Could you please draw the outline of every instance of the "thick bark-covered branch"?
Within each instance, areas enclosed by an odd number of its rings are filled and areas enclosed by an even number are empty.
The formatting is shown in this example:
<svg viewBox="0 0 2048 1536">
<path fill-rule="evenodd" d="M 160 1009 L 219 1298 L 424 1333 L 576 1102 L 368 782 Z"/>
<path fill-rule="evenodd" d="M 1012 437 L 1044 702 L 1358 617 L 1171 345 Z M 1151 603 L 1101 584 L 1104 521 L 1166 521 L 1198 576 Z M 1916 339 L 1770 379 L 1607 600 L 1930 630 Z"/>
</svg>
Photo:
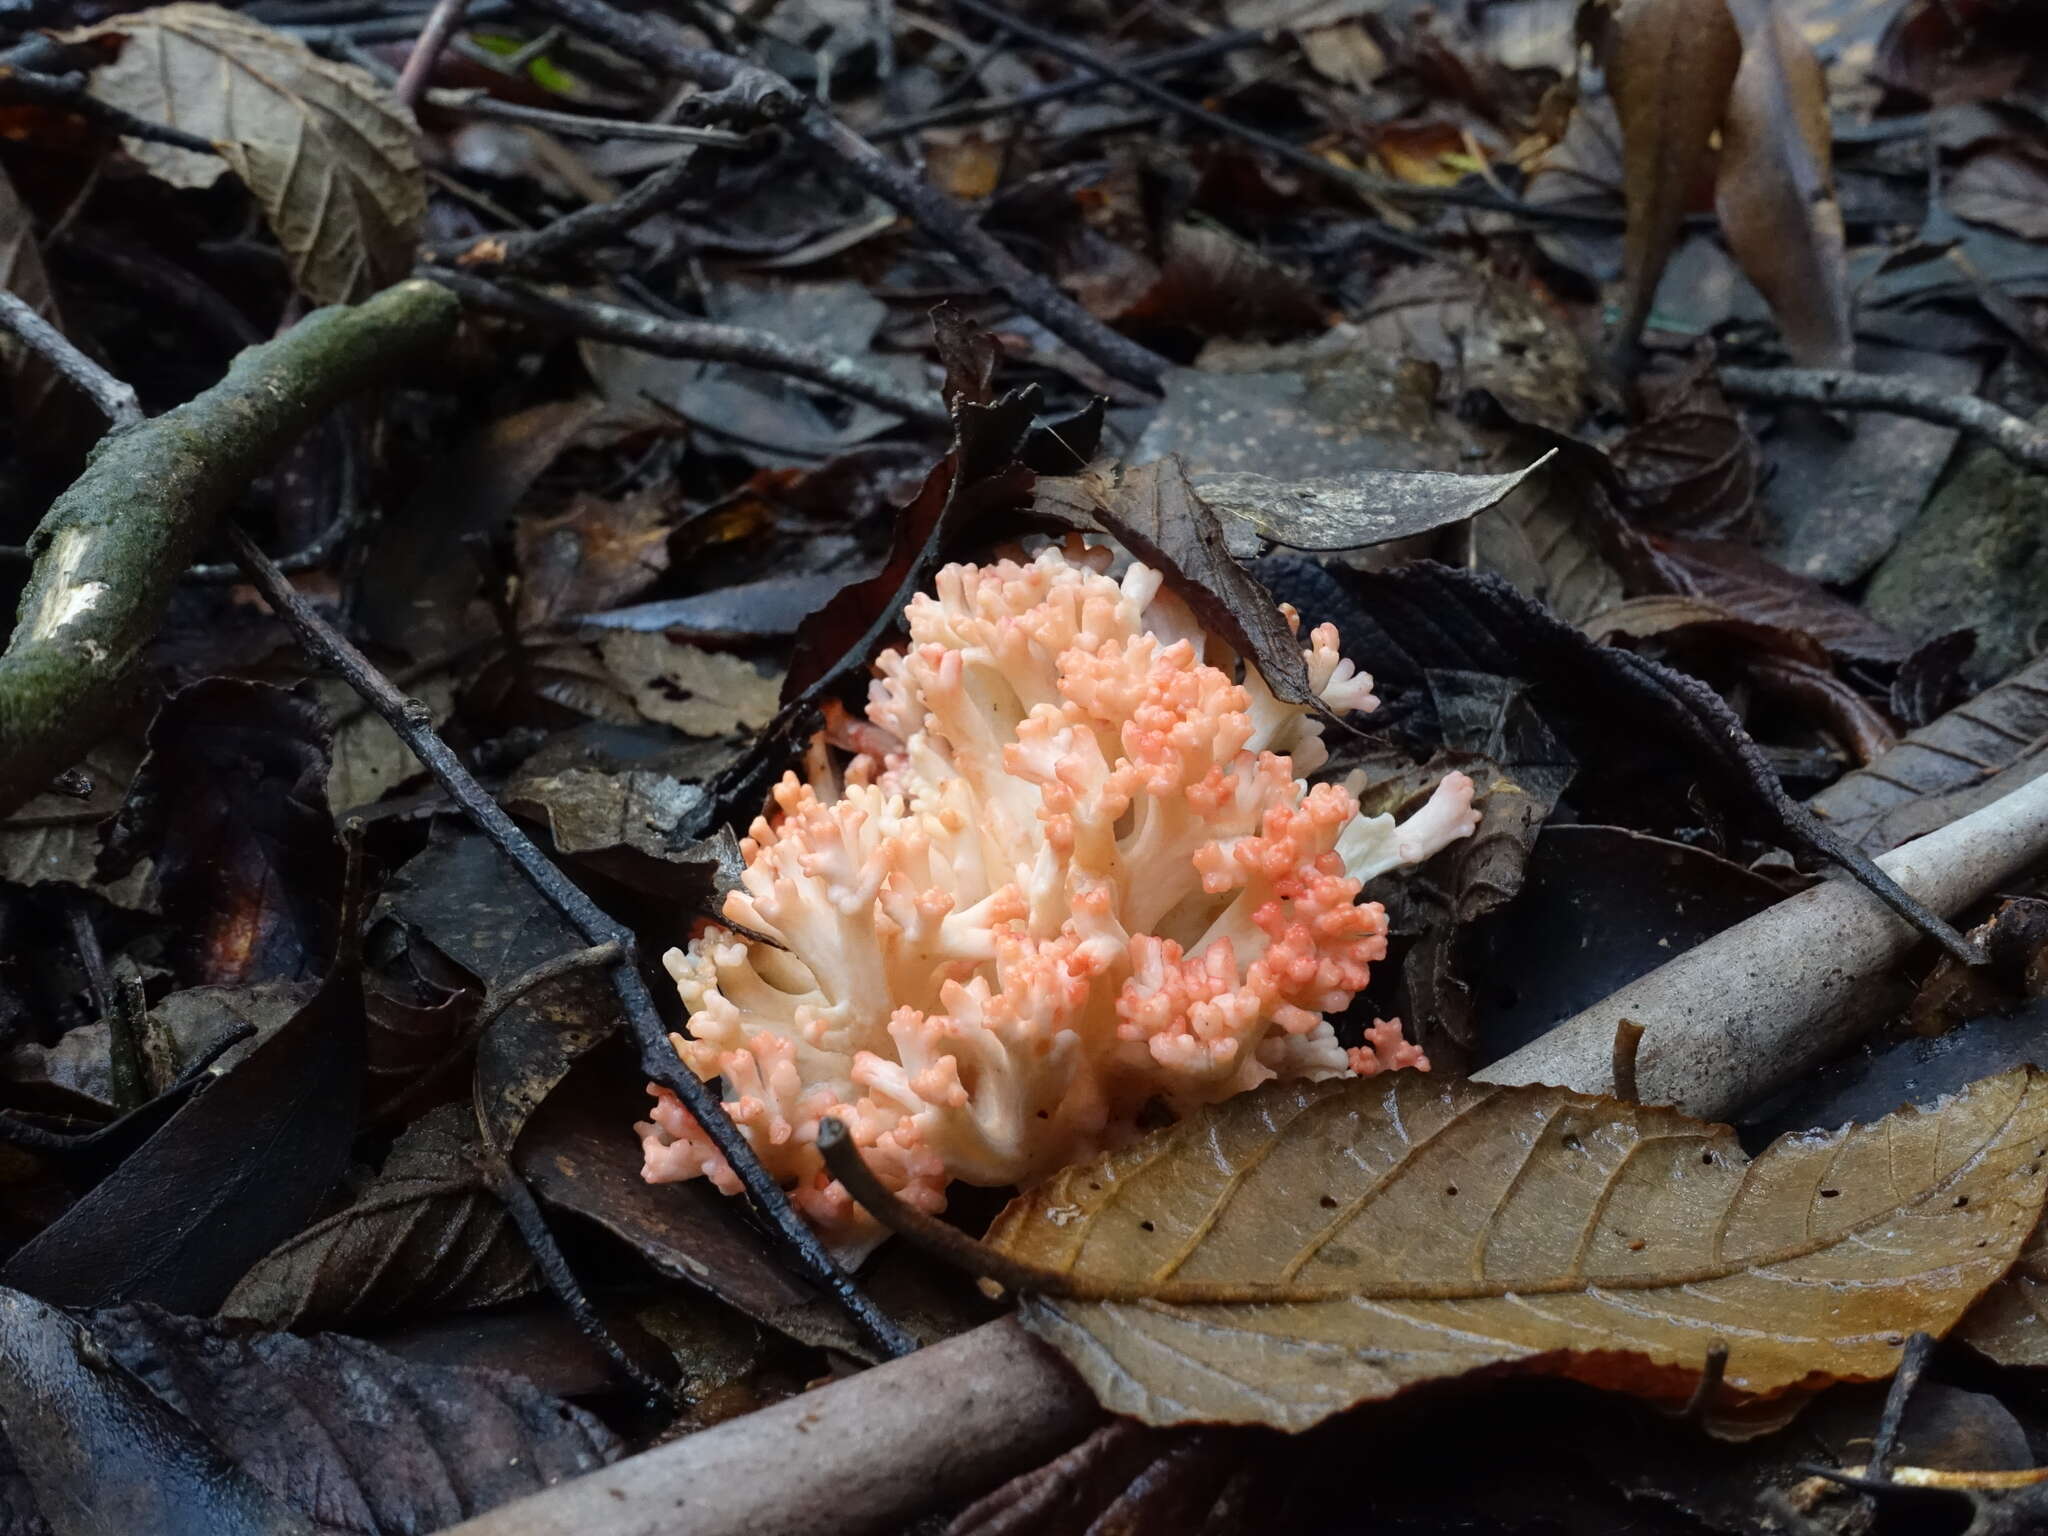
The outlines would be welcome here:
<svg viewBox="0 0 2048 1536">
<path fill-rule="evenodd" d="M 902 1359 L 688 1436 L 484 1514 L 445 1533 L 451 1536 L 743 1536 L 851 1536 L 903 1529 L 912 1516 L 950 1500 L 973 1496 L 1047 1459 L 1082 1437 L 1101 1417 L 1086 1386 L 1055 1352 L 1011 1319 L 1001 1319 Z"/>
<path fill-rule="evenodd" d="M 0 815 L 39 793 L 98 738 L 123 700 L 136 659 L 157 629 L 172 586 L 226 505 L 324 413 L 452 335 L 460 309 L 455 297 L 434 284 L 409 281 L 356 306 L 317 310 L 280 338 L 241 353 L 222 382 L 167 414 L 106 438 L 95 449 L 83 474 L 54 504 L 29 542 L 35 568 L 22 595 L 16 628 L 0 661 Z"/>
</svg>

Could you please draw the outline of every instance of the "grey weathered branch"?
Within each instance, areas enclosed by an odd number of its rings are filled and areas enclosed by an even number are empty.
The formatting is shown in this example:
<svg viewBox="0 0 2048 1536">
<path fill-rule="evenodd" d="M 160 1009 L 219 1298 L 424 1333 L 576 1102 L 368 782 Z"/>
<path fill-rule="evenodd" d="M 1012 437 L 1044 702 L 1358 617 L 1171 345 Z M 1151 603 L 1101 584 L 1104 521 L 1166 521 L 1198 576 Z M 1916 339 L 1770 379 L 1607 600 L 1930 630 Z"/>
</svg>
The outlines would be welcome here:
<svg viewBox="0 0 2048 1536">
<path fill-rule="evenodd" d="M 0 289 L 0 324 L 86 395 L 116 429 L 132 426 L 144 419 L 134 388 L 113 377 L 77 348 L 28 303 L 12 292 Z"/>
<path fill-rule="evenodd" d="M 846 1536 L 902 1529 L 913 1515 L 947 1501 L 973 1496 L 1055 1454 L 1081 1437 L 1101 1416 L 1094 1397 L 1054 1350 L 1005 1318 L 888 1364 L 678 1440 L 500 1508 L 451 1529 L 444 1536 L 663 1536 L 686 1530 L 694 1536 Z"/>
<path fill-rule="evenodd" d="M 279 338 L 240 354 L 221 383 L 168 413 L 102 440 L 78 480 L 57 499 L 29 542 L 35 566 L 22 596 L 17 625 L 0 663 L 0 815 L 15 809 L 81 756 L 106 728 L 124 699 L 135 661 L 158 627 L 171 587 L 221 512 L 249 482 L 333 406 L 375 384 L 452 334 L 460 308 L 453 296 L 434 284 L 409 281 L 356 306 L 317 310 Z"/>
<path fill-rule="evenodd" d="M 1644 1027 L 1635 1074 L 1642 1102 L 1674 1105 L 1706 1119 L 1724 1119 L 1837 1053 L 1883 1017 L 1871 1003 L 1869 989 L 1921 936 L 1866 888 L 1838 879 L 1824 882 L 1714 936 L 1476 1075 L 1489 1082 L 1553 1084 L 1599 1094 L 1613 1091 L 1614 1036 L 1623 1019 Z M 2043 775 L 1979 810 L 1879 857 L 1877 865 L 1935 912 L 1951 915 L 2048 857 L 2048 777 Z"/>
<path fill-rule="evenodd" d="M 666 356 L 737 364 L 795 377 L 876 406 L 935 430 L 946 430 L 950 424 L 933 391 L 915 391 L 885 373 L 763 331 L 699 321 L 677 321 L 584 297 L 572 297 L 524 285 L 494 282 L 463 272 L 427 267 L 424 274 L 479 307 L 520 315 L 556 329 Z"/>
<path fill-rule="evenodd" d="M 2048 471 L 2048 432 L 1976 396 L 1941 390 L 1915 380 L 1845 371 L 1724 367 L 1717 372 L 1724 392 L 1731 398 L 1767 402 L 1804 403 L 1845 410 L 1869 410 L 1902 415 L 1958 429 L 1981 439 L 2019 464 L 2036 471 Z"/>
</svg>

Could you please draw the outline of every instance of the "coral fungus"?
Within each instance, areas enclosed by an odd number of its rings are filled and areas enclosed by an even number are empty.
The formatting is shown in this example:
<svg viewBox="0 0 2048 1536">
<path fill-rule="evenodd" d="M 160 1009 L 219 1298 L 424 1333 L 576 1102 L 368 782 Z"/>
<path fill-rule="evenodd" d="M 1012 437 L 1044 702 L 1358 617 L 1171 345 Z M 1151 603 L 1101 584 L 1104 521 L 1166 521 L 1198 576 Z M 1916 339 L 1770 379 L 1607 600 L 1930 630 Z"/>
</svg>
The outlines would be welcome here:
<svg viewBox="0 0 2048 1536">
<path fill-rule="evenodd" d="M 727 1111 L 809 1220 L 842 1251 L 860 1251 L 876 1229 L 825 1170 L 814 1140 L 822 1117 L 841 1117 L 881 1181 L 924 1210 L 941 1210 L 947 1183 L 1025 1184 L 1128 1133 L 1155 1100 L 1178 1113 L 1278 1077 L 1322 1077 L 1428 1064 L 1395 1023 L 1379 1023 L 1347 1054 L 1323 1016 L 1347 1007 L 1385 951 L 1385 912 L 1358 894 L 1372 875 L 1425 857 L 1475 827 L 1471 781 L 1452 773 L 1409 821 L 1364 816 L 1344 787 L 1302 781 L 1327 758 L 1314 714 L 1278 698 L 1140 564 L 1112 579 L 1109 552 L 1072 543 L 1023 562 L 947 566 L 904 613 L 910 644 L 879 658 L 865 723 L 842 720 L 834 736 L 859 752 L 840 775 L 814 750 L 809 783 L 787 775 L 744 844 L 745 878 L 723 907 L 731 922 L 782 940 L 783 950 L 715 928 L 665 959 L 689 1009 L 692 1038 L 674 1037 L 684 1061 L 706 1079 L 723 1078 Z M 729 1194 L 740 1188 L 729 1166 L 676 1098 L 659 1089 L 651 1123 L 640 1126 L 649 1181 L 708 1177 Z M 1304 653 L 1312 684 L 1332 710 L 1372 710 L 1377 701 L 1324 625 Z"/>
</svg>

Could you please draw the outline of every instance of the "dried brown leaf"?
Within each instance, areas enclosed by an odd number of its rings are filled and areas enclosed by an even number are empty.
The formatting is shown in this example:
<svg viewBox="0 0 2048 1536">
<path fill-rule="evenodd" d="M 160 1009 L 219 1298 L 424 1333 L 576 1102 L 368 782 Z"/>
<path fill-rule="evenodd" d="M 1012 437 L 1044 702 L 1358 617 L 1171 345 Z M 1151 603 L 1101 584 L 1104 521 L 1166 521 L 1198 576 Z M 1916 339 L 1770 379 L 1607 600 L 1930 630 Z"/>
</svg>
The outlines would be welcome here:
<svg viewBox="0 0 2048 1536">
<path fill-rule="evenodd" d="M 616 629 L 605 634 L 599 646 L 607 671 L 630 692 L 640 714 L 694 736 L 720 736 L 765 726 L 776 714 L 782 679 L 779 673 L 764 671 L 742 658 L 669 640 L 664 633 Z"/>
<path fill-rule="evenodd" d="M 1720 127 L 1741 58 L 1741 41 L 1723 0 L 1625 0 L 1611 20 L 1606 67 L 1623 137 L 1626 222 L 1624 257 L 1626 296 L 1622 338 L 1632 344 L 1649 315 L 1659 280 L 1671 255 L 1696 188 L 1702 184 L 1711 163 L 1713 134 Z"/>
<path fill-rule="evenodd" d="M 1958 170 L 1948 187 L 1946 201 L 1951 212 L 1972 222 L 1991 225 L 2028 239 L 2048 241 L 2048 168 L 2039 157 L 2013 148 L 1997 147 L 1975 155 Z"/>
<path fill-rule="evenodd" d="M 474 1154 L 477 1141 L 475 1113 L 465 1104 L 442 1106 L 415 1123 L 395 1144 L 380 1174 L 347 1208 L 305 1229 L 264 1256 L 242 1277 L 220 1308 L 221 1316 L 278 1328 L 347 1327 L 495 1305 L 531 1292 L 537 1284 L 532 1258 L 498 1198 L 489 1191 Z"/>
<path fill-rule="evenodd" d="M 1910 1332 L 1945 1333 L 2019 1254 L 2048 1189 L 2048 1081 L 2029 1067 L 1981 1082 L 1928 1111 L 1904 1110 L 1874 1125 L 1781 1139 L 1752 1163 L 1730 1131 L 1676 1113 L 1544 1087 L 1500 1089 L 1412 1074 L 1266 1086 L 1051 1179 L 999 1216 L 989 1240 L 1010 1256 L 1067 1278 L 1087 1300 L 1028 1295 L 1023 1320 L 1062 1351 L 1110 1409 L 1156 1424 L 1224 1420 L 1300 1430 L 1352 1405 L 1479 1369 L 1518 1368 L 1673 1402 L 1689 1396 L 1709 1345 L 1730 1346 L 1721 1405 L 1740 1410 L 1829 1382 L 1889 1375 Z"/>
<path fill-rule="evenodd" d="M 231 168 L 260 204 L 301 291 L 320 304 L 360 298 L 409 271 L 425 208 L 425 184 L 412 117 L 363 70 L 322 59 L 293 37 L 209 4 L 178 3 L 127 15 L 69 36 L 71 42 L 123 39 L 117 58 L 93 71 L 89 88 L 96 99 L 214 141 L 220 158 L 159 144 L 127 140 L 128 152 L 159 178 L 179 187 L 205 187 Z"/>
<path fill-rule="evenodd" d="M 1999 1364 L 2032 1367 L 2048 1366 L 2048 1223 L 2037 1227 L 2008 1273 L 1992 1286 L 1957 1326 L 1956 1336 Z"/>
<path fill-rule="evenodd" d="M 1730 251 L 1773 309 L 1792 357 L 1807 368 L 1845 368 L 1853 365 L 1853 334 L 1842 213 L 1834 191 L 1831 164 L 1832 133 L 1824 68 L 1791 19 L 1770 0 L 1725 0 L 1742 38 L 1742 60 L 1729 97 L 1716 190 L 1716 207 Z"/>
</svg>

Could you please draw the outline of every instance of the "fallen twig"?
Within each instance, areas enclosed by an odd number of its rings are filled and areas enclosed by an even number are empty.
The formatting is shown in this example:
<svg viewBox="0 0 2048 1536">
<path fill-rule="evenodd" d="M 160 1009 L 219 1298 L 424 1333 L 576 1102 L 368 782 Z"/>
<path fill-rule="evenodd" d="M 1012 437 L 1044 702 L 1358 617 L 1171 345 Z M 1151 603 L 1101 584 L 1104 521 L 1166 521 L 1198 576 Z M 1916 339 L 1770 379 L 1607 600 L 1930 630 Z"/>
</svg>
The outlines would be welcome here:
<svg viewBox="0 0 2048 1536">
<path fill-rule="evenodd" d="M 222 382 L 174 410 L 102 440 L 79 478 L 53 505 L 29 542 L 35 566 L 21 597 L 17 627 L 0 662 L 0 815 L 13 810 L 40 791 L 102 734 L 122 698 L 136 657 L 156 632 L 173 583 L 226 505 L 283 450 L 337 403 L 376 383 L 453 332 L 459 308 L 452 296 L 431 283 L 401 284 L 357 306 L 318 310 L 275 340 L 239 354 Z"/>
<path fill-rule="evenodd" d="M 429 267 L 423 274 L 475 305 L 535 320 L 558 329 L 666 356 L 737 364 L 795 377 L 876 406 L 936 430 L 947 430 L 949 420 L 933 394 L 910 390 L 889 375 L 762 331 L 707 322 L 671 320 L 593 299 L 567 296 L 523 285 L 497 283 L 468 273 Z"/>
<path fill-rule="evenodd" d="M 1845 371 L 1724 367 L 1717 373 L 1724 392 L 1732 398 L 1771 402 L 1804 403 L 1849 410 L 1870 410 L 1902 415 L 1947 426 L 1979 438 L 2027 469 L 2048 471 L 2048 432 L 1976 396 L 1945 391 L 1915 380 Z"/>
<path fill-rule="evenodd" d="M 15 99 L 76 114 L 124 136 L 210 155 L 219 154 L 213 142 L 184 130 L 147 120 L 89 94 L 87 76 L 77 73 L 54 75 L 12 65 L 0 66 L 0 99 Z"/>
<path fill-rule="evenodd" d="M 1128 382 L 1154 390 L 1167 366 L 1165 359 L 1098 320 L 1047 279 L 1027 267 L 976 225 L 951 197 L 883 155 L 816 102 L 803 97 L 782 77 L 726 54 L 689 46 L 678 36 L 640 16 L 627 15 L 601 0 L 534 0 L 536 8 L 652 68 L 688 79 L 724 98 L 748 100 L 787 115 L 786 130 L 834 160 L 858 184 L 887 201 L 1010 298 L 1017 307 L 1108 372 Z"/>
<path fill-rule="evenodd" d="M 418 36 L 393 89 L 394 98 L 409 111 L 415 110 L 444 49 L 464 18 L 469 0 L 437 0 Z"/>
<path fill-rule="evenodd" d="M 113 377 L 81 351 L 25 301 L 13 293 L 0 288 L 0 323 L 61 375 L 88 396 L 115 429 L 133 426 L 145 419 L 133 387 Z"/>
<path fill-rule="evenodd" d="M 393 730 L 463 812 L 589 944 L 619 946 L 608 973 L 637 1045 L 644 1073 L 676 1094 L 725 1156 L 759 1210 L 774 1225 L 801 1271 L 835 1298 L 882 1351 L 896 1356 L 914 1350 L 916 1341 L 880 1310 L 835 1262 L 727 1116 L 714 1090 L 678 1059 L 639 968 L 635 936 L 596 905 L 542 853 L 477 781 L 433 729 L 430 710 L 407 696 L 295 592 L 279 570 L 240 528 L 229 528 L 230 540 L 250 579 L 299 640 L 310 657 L 338 673 Z"/>
<path fill-rule="evenodd" d="M 1844 880 L 1829 880 L 1713 937 L 1475 1075 L 1489 1082 L 1553 1084 L 1598 1094 L 1613 1091 L 1613 1045 L 1620 1020 L 1636 1020 L 1646 1028 L 1636 1069 L 1643 1102 L 1676 1105 L 1703 1119 L 1724 1119 L 1832 1055 L 1880 1018 L 1867 1004 L 1866 988 L 1921 937 L 1870 891 Z M 1978 811 L 1883 855 L 1876 864 L 1914 896 L 1938 913 L 1952 914 L 2048 855 L 2048 775 L 2028 783 Z"/>
<path fill-rule="evenodd" d="M 478 89 L 432 89 L 425 94 L 426 105 L 442 110 L 547 129 L 559 135 L 603 140 L 620 139 L 690 144 L 727 148 L 741 147 L 750 142 L 750 136 L 724 129 L 601 117 L 534 107 L 498 99 Z"/>
<path fill-rule="evenodd" d="M 901 1529 L 912 1515 L 947 1501 L 975 1495 L 1060 1451 L 1086 1433 L 1102 1416 L 1091 1393 L 1054 1350 L 1004 1318 L 896 1361 L 654 1449 L 498 1509 L 451 1529 L 445 1536 L 657 1536 L 684 1530 L 692 1536 L 850 1536 Z"/>
<path fill-rule="evenodd" d="M 911 116 L 891 119 L 874 129 L 868 137 L 877 142 L 885 142 L 929 128 L 966 125 L 1030 110 L 1046 103 L 1095 92 L 1118 83 L 1110 74 L 1085 67 L 1066 79 L 1015 95 L 978 101 L 957 102 Z M 1155 76 L 1218 57 L 1263 40 L 1266 34 L 1260 29 L 1240 29 L 1217 33 L 1193 42 L 1128 60 L 1121 68 L 1135 76 Z"/>
</svg>

